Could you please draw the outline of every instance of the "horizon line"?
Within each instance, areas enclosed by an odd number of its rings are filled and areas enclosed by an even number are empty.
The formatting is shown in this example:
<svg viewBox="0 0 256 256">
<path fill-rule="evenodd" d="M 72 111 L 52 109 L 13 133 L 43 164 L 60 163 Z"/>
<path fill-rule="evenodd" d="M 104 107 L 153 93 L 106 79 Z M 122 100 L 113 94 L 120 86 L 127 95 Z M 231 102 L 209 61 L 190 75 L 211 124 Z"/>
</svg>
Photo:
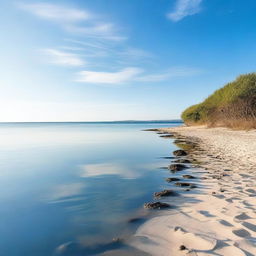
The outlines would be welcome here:
<svg viewBox="0 0 256 256">
<path fill-rule="evenodd" d="M 105 120 L 99 121 L 0 121 L 0 124 L 17 123 L 108 123 L 133 122 L 183 122 L 182 119 L 154 119 L 150 120 L 117 120 L 103 121 Z"/>
</svg>

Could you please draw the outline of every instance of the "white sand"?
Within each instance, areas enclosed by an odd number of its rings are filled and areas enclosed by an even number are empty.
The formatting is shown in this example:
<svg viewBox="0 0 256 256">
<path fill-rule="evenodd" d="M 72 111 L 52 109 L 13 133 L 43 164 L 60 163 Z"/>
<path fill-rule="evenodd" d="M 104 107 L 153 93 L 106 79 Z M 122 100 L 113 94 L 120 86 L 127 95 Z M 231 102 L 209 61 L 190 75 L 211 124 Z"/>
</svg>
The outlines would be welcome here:
<svg viewBox="0 0 256 256">
<path fill-rule="evenodd" d="M 190 137 L 190 140 L 200 142 L 200 147 L 204 150 L 192 153 L 193 157 L 203 161 L 201 169 L 191 169 L 191 174 L 197 176 L 201 170 L 204 179 L 200 181 L 200 187 L 179 197 L 170 197 L 164 201 L 176 206 L 176 209 L 161 211 L 161 215 L 151 219 L 138 229 L 131 243 L 131 245 L 152 255 L 162 256 L 197 255 L 216 255 L 235 256 L 246 255 L 251 256 L 256 255 L 256 177 L 255 173 L 256 169 L 256 131 L 233 131 L 222 128 L 184 127 L 166 129 L 169 132 L 175 132 L 183 136 Z M 185 246 L 188 250 L 180 250 L 181 245 Z M 228 171 L 224 169 L 233 170 Z"/>
</svg>

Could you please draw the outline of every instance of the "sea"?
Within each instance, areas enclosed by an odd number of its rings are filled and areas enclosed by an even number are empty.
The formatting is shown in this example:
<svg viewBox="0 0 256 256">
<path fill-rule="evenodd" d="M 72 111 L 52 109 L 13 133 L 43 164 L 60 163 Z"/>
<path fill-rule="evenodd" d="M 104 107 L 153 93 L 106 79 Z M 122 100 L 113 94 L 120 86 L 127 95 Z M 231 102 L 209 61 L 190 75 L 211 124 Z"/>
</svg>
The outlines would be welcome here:
<svg viewBox="0 0 256 256">
<path fill-rule="evenodd" d="M 168 175 L 166 170 L 160 168 L 169 164 L 171 154 L 175 147 L 170 140 L 162 138 L 154 132 L 144 131 L 146 129 L 165 127 L 173 127 L 181 125 L 180 121 L 160 121 L 141 122 L 128 121 L 124 122 L 83 122 L 61 123 L 0 123 L 0 255 L 11 256 L 37 256 L 60 255 L 70 256 L 99 255 L 112 248 L 113 242 L 126 237 L 133 233 L 150 215 L 147 210 L 143 209 L 143 204 L 152 200 L 153 193 L 164 188 L 164 180 Z"/>
</svg>

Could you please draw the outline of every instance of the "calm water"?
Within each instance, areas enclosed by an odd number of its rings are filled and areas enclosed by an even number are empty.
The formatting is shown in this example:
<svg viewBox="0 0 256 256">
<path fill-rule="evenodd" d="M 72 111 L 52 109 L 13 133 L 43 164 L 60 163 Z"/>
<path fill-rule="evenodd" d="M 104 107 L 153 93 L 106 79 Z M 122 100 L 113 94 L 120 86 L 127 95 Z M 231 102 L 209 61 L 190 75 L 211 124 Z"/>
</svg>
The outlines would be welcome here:
<svg viewBox="0 0 256 256">
<path fill-rule="evenodd" d="M 98 243 L 105 243 L 128 232 L 131 227 L 127 220 L 144 213 L 142 207 L 143 203 L 152 200 L 152 193 L 162 188 L 166 172 L 158 168 L 166 165 L 168 160 L 161 159 L 162 156 L 169 156 L 174 147 L 169 140 L 160 138 L 154 133 L 141 131 L 142 129 L 158 127 L 177 126 L 177 123 L 159 124 L 88 124 L 84 123 L 70 124 L 0 124 L 0 255 L 17 256 L 82 255 L 93 255 L 92 251 L 86 249 Z M 69 247 L 68 255 L 63 248 Z"/>
</svg>

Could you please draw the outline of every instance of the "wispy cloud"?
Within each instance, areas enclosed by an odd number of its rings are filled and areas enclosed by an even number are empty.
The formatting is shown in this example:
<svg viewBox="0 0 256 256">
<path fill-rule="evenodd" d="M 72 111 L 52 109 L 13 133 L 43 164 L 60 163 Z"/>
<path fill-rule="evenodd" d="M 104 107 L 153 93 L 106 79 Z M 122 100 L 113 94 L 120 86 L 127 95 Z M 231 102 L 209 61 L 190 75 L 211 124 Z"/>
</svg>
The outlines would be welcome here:
<svg viewBox="0 0 256 256">
<path fill-rule="evenodd" d="M 75 80 L 78 82 L 90 83 L 105 84 L 119 84 L 127 82 L 132 80 L 139 74 L 143 72 L 143 70 L 139 68 L 129 67 L 117 72 L 104 72 L 86 71 L 82 71 L 78 73 L 78 78 Z"/>
<path fill-rule="evenodd" d="M 73 8 L 71 7 L 61 5 L 46 3 L 34 3 L 32 4 L 19 4 L 19 8 L 32 14 L 33 15 L 43 19 L 57 23 L 61 27 L 70 33 L 76 34 L 80 34 L 89 37 L 94 37 L 100 39 L 117 41 L 121 41 L 127 38 L 118 34 L 118 28 L 113 24 L 109 22 L 105 21 L 98 15 L 92 13 L 86 10 Z"/>
<path fill-rule="evenodd" d="M 175 8 L 172 12 L 168 14 L 168 18 L 175 22 L 179 21 L 186 17 L 187 16 L 193 15 L 201 11 L 200 5 L 202 1 L 203 0 L 177 0 Z"/>
<path fill-rule="evenodd" d="M 56 21 L 61 22 L 65 22 L 72 23 L 92 19 L 92 16 L 88 11 L 80 10 L 73 8 L 69 8 L 62 6 L 53 4 L 43 3 L 34 3 L 32 4 L 19 4 L 19 7 L 24 10 L 29 12 L 34 15 L 42 18 L 48 20 Z"/>
<path fill-rule="evenodd" d="M 48 57 L 50 63 L 58 65 L 67 66 L 81 66 L 85 65 L 85 61 L 81 59 L 79 55 L 62 51 L 61 51 L 54 49 L 44 49 L 40 51 L 44 54 L 44 55 Z"/>
<path fill-rule="evenodd" d="M 167 71 L 163 72 L 148 74 L 142 69 L 134 67 L 130 67 L 117 72 L 105 72 L 87 71 L 83 71 L 79 72 L 76 81 L 85 83 L 106 84 L 121 84 L 131 82 L 157 82 L 166 81 L 176 77 L 184 77 L 196 75 L 200 74 L 201 70 L 194 68 L 179 67 L 175 68 L 171 68 Z"/>
<path fill-rule="evenodd" d="M 125 49 L 124 50 L 119 52 L 118 54 L 121 56 L 128 58 L 135 59 L 135 60 L 138 59 L 143 59 L 141 58 L 146 59 L 154 57 L 152 56 L 154 55 L 142 49 L 140 49 L 132 47 L 129 47 Z"/>
<path fill-rule="evenodd" d="M 86 9 L 76 8 L 58 4 L 39 2 L 40 3 L 20 4 L 19 8 L 39 18 L 53 23 L 58 28 L 63 28 L 66 35 L 65 45 L 59 46 L 54 46 L 40 51 L 50 63 L 61 66 L 76 67 L 90 66 L 90 70 L 83 69 L 76 73 L 75 81 L 83 83 L 112 85 L 127 84 L 133 82 L 144 83 L 167 81 L 174 77 L 183 77 L 198 74 L 198 70 L 190 68 L 173 68 L 160 72 L 149 72 L 149 68 L 142 69 L 138 66 L 147 66 L 155 61 L 157 56 L 143 49 L 133 47 L 125 41 L 126 37 L 122 35 L 116 25 L 102 18 L 102 16 L 91 12 Z M 167 16 L 174 21 L 178 21 L 185 17 L 196 13 L 200 11 L 200 4 L 203 0 L 177 0 L 176 6 L 174 11 Z M 111 62 L 111 71 L 107 67 Z"/>
<path fill-rule="evenodd" d="M 138 81 L 145 82 L 157 82 L 170 80 L 171 78 L 180 77 L 184 77 L 197 75 L 201 73 L 203 71 L 197 68 L 179 67 L 174 67 L 176 68 L 171 68 L 166 71 L 142 76 L 137 78 Z"/>
</svg>

